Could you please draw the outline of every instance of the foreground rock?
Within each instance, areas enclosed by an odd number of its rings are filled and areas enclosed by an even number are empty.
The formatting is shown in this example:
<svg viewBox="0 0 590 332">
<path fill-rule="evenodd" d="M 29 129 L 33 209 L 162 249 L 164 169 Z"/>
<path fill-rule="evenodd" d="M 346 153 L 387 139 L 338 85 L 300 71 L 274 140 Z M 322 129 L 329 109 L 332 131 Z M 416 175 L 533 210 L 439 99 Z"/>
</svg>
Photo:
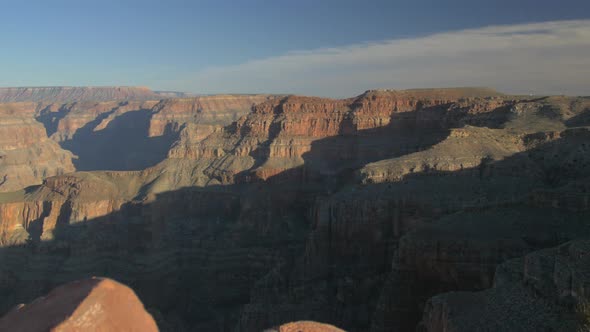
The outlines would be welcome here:
<svg viewBox="0 0 590 332">
<path fill-rule="evenodd" d="M 285 324 L 280 326 L 280 327 L 267 330 L 264 332 L 343 332 L 345 331 L 331 325 L 325 324 L 309 321 L 301 321 L 295 322 Z"/>
<path fill-rule="evenodd" d="M 36 332 L 41 331 L 58 331 L 62 332 L 77 331 L 106 331 L 119 332 L 128 331 L 147 332 L 158 331 L 155 321 L 150 314 L 146 312 L 141 302 L 131 289 L 111 279 L 97 278 L 91 278 L 69 283 L 55 289 L 45 296 L 39 298 L 27 305 L 20 305 L 0 319 L 0 331 Z"/>
</svg>

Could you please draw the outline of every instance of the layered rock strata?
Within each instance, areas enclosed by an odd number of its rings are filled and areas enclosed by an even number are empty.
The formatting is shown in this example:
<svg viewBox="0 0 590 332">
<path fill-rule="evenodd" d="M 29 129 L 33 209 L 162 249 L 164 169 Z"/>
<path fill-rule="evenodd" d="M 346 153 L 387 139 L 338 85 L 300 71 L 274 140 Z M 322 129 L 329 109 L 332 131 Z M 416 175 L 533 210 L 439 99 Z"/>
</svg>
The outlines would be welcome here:
<svg viewBox="0 0 590 332">
<path fill-rule="evenodd" d="M 35 105 L 31 103 L 17 103 L 13 104 L 0 104 L 0 192 L 15 191 L 30 185 L 39 184 L 44 178 L 74 171 L 74 167 L 72 163 L 72 154 L 61 149 L 58 144 L 48 138 L 44 126 L 34 119 Z"/>
<path fill-rule="evenodd" d="M 0 191 L 13 191 L 32 185 L 38 184 L 47 177 L 79 170 L 85 171 L 98 170 L 138 170 L 153 166 L 165 159 L 171 146 L 182 135 L 184 141 L 199 142 L 214 131 L 230 123 L 251 110 L 252 105 L 275 98 L 269 95 L 222 95 L 170 100 L 80 101 L 66 103 L 54 102 L 0 104 L 0 136 L 4 138 L 0 144 Z M 126 99 L 115 94 L 111 96 Z M 129 99 L 138 99 L 131 95 Z"/>
</svg>

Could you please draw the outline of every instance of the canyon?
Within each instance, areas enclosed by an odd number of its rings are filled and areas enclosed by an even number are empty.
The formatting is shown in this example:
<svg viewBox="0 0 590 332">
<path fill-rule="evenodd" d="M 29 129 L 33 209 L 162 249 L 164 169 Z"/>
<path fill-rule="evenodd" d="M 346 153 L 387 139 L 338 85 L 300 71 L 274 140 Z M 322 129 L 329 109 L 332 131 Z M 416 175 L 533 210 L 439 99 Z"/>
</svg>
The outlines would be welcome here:
<svg viewBox="0 0 590 332">
<path fill-rule="evenodd" d="M 302 329 L 361 331 L 513 331 L 536 330 L 567 331 L 589 325 L 582 309 L 589 299 L 590 173 L 590 97 L 505 95 L 487 88 L 370 90 L 352 98 L 338 99 L 285 95 L 231 95 L 187 96 L 138 88 L 0 88 L 0 283 L 0 324 L 40 314 L 34 308 L 17 318 L 11 308 L 31 301 L 64 284 L 97 276 L 111 278 L 131 287 L 161 331 L 286 331 Z M 334 325 L 315 325 L 308 320 Z"/>
</svg>

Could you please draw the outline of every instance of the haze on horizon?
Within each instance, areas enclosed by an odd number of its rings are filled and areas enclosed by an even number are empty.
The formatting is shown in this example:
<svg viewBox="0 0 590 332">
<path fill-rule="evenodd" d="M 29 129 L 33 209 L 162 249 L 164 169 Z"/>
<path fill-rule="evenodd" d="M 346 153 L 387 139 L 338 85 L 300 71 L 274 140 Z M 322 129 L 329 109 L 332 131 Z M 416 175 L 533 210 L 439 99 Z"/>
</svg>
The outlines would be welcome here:
<svg viewBox="0 0 590 332">
<path fill-rule="evenodd" d="M 6 32 L 0 38 L 7 51 L 0 54 L 0 86 L 80 86 L 127 85 L 148 86 L 155 90 L 171 90 L 203 94 L 226 93 L 288 93 L 337 97 L 346 97 L 377 88 L 415 88 L 469 86 L 487 86 L 505 93 L 590 95 L 590 3 L 582 0 L 548 1 L 499 1 L 483 4 L 465 0 L 447 1 L 417 1 L 410 4 L 400 1 L 255 1 L 246 2 L 216 1 L 105 1 L 99 2 L 58 0 L 50 3 L 42 1 L 23 1 L 4 5 L 0 28 Z"/>
</svg>

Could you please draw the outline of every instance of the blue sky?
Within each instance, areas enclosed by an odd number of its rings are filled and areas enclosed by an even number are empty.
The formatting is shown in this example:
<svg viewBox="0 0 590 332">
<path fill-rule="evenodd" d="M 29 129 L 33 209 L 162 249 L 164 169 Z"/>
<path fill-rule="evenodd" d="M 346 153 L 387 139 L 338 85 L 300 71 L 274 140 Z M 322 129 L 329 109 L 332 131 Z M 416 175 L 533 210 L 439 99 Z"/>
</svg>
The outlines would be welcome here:
<svg viewBox="0 0 590 332">
<path fill-rule="evenodd" d="M 80 1 L 14 1 L 0 0 L 0 27 L 0 86 L 91 85 L 145 85 L 155 89 L 188 91 L 197 93 L 258 92 L 298 93 L 341 97 L 378 87 L 402 88 L 461 85 L 489 85 L 508 92 L 590 94 L 586 59 L 590 51 L 586 31 L 590 29 L 590 1 L 583 0 L 441 1 L 374 1 L 322 0 L 183 1 Z M 522 35 L 535 35 L 523 43 Z M 339 61 L 329 61 L 335 53 Z M 454 49 L 446 50 L 449 40 Z M 506 44 L 516 51 L 505 51 Z M 528 60 L 543 55 L 537 62 Z M 489 49 L 488 42 L 498 47 Z M 550 81 L 540 85 L 539 80 Z"/>
</svg>

